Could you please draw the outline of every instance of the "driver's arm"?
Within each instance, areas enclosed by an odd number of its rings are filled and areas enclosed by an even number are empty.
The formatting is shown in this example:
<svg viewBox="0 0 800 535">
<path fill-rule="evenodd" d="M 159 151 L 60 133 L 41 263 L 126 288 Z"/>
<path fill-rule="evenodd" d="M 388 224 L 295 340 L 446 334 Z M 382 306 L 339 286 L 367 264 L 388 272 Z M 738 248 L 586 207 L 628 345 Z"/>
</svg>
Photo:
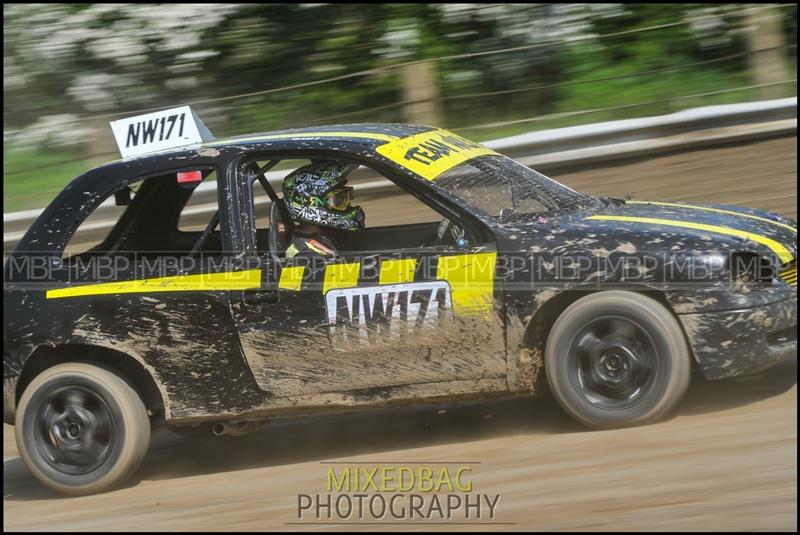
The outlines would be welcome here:
<svg viewBox="0 0 800 535">
<path fill-rule="evenodd" d="M 287 258 L 302 257 L 313 257 L 318 256 L 332 258 L 336 256 L 336 250 L 318 240 L 312 238 L 296 237 L 287 249 L 285 254 Z"/>
</svg>

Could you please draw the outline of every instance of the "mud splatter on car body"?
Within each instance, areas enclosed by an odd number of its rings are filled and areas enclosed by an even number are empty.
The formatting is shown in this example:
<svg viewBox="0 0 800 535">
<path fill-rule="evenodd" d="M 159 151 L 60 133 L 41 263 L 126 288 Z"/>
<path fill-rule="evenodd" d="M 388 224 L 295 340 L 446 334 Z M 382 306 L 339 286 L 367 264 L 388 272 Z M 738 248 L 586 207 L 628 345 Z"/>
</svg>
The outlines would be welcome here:
<svg viewBox="0 0 800 535">
<path fill-rule="evenodd" d="M 125 362 L 153 412 L 172 425 L 204 420 L 253 419 L 368 406 L 535 392 L 541 387 L 542 354 L 547 332 L 560 311 L 585 293 L 621 288 L 646 293 L 666 304 L 678 317 L 698 365 L 709 379 L 728 377 L 760 370 L 796 351 L 796 286 L 791 275 L 797 257 L 796 222 L 772 214 L 733 206 L 628 201 L 582 195 L 540 175 L 530 182 L 519 164 L 453 134 L 422 125 L 365 124 L 299 129 L 238 137 L 110 163 L 80 175 L 44 210 L 7 259 L 4 271 L 4 419 L 13 424 L 16 400 L 35 371 L 64 359 Z M 373 169 L 447 218 L 459 232 L 420 246 L 420 237 L 438 234 L 436 223 L 368 229 L 334 260 L 319 266 L 298 265 L 270 252 L 256 230 L 250 162 L 290 158 L 346 158 Z M 179 233 L 177 219 L 191 192 L 177 187 L 174 174 L 195 169 L 218 173 L 219 231 L 209 232 L 211 246 L 199 253 L 192 248 L 201 233 Z M 62 251 L 82 221 L 116 191 L 143 180 L 135 198 L 103 243 L 83 255 L 65 259 Z M 80 260 L 126 259 L 110 279 L 96 277 Z M 738 272 L 739 259 L 756 259 L 769 269 L 768 275 Z M 163 257 L 191 259 L 190 265 L 164 265 Z M 511 204 L 541 203 L 537 209 L 503 206 L 506 197 Z M 437 300 L 436 283 L 447 289 L 447 299 Z M 46 282 L 33 276 L 37 266 L 47 272 Z M 489 174 L 501 182 L 480 182 Z M 327 299 L 335 290 L 343 300 Z"/>
</svg>

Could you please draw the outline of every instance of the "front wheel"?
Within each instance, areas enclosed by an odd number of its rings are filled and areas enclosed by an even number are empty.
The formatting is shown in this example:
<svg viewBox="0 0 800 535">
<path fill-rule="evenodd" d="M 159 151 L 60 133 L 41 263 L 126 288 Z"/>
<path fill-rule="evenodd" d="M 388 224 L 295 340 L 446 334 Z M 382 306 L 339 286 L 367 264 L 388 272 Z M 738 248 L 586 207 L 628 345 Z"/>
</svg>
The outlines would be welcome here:
<svg viewBox="0 0 800 535">
<path fill-rule="evenodd" d="M 664 306 L 647 296 L 629 291 L 605 291 L 588 295 L 571 304 L 557 319 L 548 336 L 545 354 L 545 370 L 549 385 L 558 402 L 576 420 L 592 428 L 612 428 L 645 424 L 661 419 L 677 406 L 688 388 L 691 369 L 689 351 L 683 332 L 677 320 Z"/>
<path fill-rule="evenodd" d="M 66 363 L 49 368 L 36 377 L 26 388 L 19 402 L 16 426 L 16 441 L 22 459 L 34 475 L 47 486 L 57 491 L 72 495 L 80 495 L 100 492 L 123 482 L 138 468 L 149 446 L 150 424 L 146 409 L 138 394 L 120 377 L 107 369 L 85 363 Z"/>
</svg>

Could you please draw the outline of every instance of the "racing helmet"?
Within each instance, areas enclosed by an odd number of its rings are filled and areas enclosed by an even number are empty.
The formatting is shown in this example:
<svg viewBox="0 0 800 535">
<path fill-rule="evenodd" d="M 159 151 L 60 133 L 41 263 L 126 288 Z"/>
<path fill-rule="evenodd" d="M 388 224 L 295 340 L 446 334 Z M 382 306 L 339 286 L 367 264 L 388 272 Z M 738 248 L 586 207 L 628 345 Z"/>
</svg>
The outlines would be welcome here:
<svg viewBox="0 0 800 535">
<path fill-rule="evenodd" d="M 283 181 L 284 203 L 292 219 L 297 222 L 305 222 L 341 230 L 358 231 L 364 228 L 365 215 L 360 206 L 351 206 L 353 188 L 346 186 L 347 175 L 356 168 L 359 164 L 336 160 L 321 160 L 300 168 L 289 174 Z"/>
</svg>

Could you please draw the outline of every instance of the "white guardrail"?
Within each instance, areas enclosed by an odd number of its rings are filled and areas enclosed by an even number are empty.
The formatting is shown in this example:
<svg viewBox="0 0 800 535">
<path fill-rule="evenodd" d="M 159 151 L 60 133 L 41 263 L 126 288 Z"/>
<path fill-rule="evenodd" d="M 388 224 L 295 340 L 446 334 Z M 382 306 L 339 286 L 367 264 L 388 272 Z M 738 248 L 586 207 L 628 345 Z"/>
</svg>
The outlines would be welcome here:
<svg viewBox="0 0 800 535">
<path fill-rule="evenodd" d="M 738 142 L 776 136 L 797 135 L 797 97 L 782 99 L 749 103 L 711 106 L 691 109 L 667 115 L 616 121 L 540 131 L 489 141 L 483 144 L 528 166 L 544 171 L 565 167 L 578 168 L 621 159 L 636 158 L 669 151 L 694 149 L 724 143 Z M 207 221 L 216 209 L 217 199 L 216 181 L 199 185 L 183 215 L 201 224 Z M 399 192 L 397 186 L 387 179 L 377 179 L 374 171 L 361 167 L 351 175 L 351 181 L 359 197 L 384 195 Z M 9 251 L 43 210 L 39 209 L 4 214 L 4 250 Z M 82 225 L 77 234 L 95 235 L 107 231 L 115 223 L 114 219 L 103 220 L 103 213 L 114 211 L 113 199 L 108 199 L 92 215 L 93 222 Z M 267 178 L 279 191 L 281 182 L 288 170 L 266 173 Z"/>
</svg>

